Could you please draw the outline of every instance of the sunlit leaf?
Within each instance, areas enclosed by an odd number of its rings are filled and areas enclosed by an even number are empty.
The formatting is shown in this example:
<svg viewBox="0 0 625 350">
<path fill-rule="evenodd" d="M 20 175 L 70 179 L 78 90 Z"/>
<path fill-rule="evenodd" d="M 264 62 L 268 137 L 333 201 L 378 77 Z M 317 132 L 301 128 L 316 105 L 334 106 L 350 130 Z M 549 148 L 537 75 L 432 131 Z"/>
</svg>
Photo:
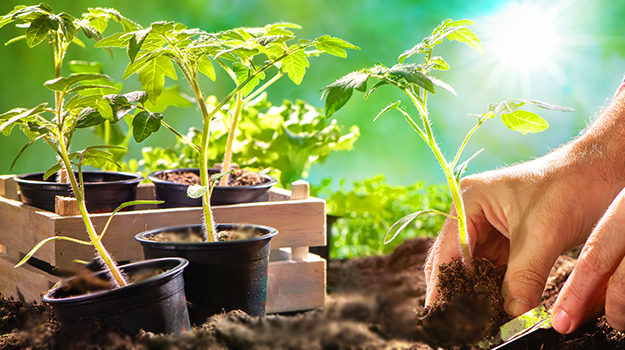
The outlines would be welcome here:
<svg viewBox="0 0 625 350">
<path fill-rule="evenodd" d="M 293 52 L 289 55 L 281 60 L 282 66 L 282 71 L 286 72 L 291 80 L 297 85 L 301 83 L 306 72 L 306 68 L 309 67 L 309 63 L 303 50 L 300 50 Z"/>
<path fill-rule="evenodd" d="M 216 74 L 213 65 L 211 61 L 207 56 L 204 55 L 199 58 L 197 65 L 198 63 L 198 71 L 205 75 L 212 80 L 215 81 L 216 77 Z"/>
<path fill-rule="evenodd" d="M 456 40 L 460 42 L 464 43 L 482 55 L 484 54 L 482 45 L 479 39 L 476 34 L 467 28 L 461 28 L 448 35 L 447 38 L 450 40 Z"/>
<path fill-rule="evenodd" d="M 374 122 L 381 116 L 387 112 L 392 109 L 397 109 L 401 103 L 401 100 L 398 100 L 397 102 L 390 104 L 383 109 L 382 110 L 374 119 L 373 122 Z"/>
<path fill-rule="evenodd" d="M 161 125 L 162 115 L 156 113 L 152 113 L 145 111 L 140 111 L 134 118 L 132 123 L 133 129 L 133 136 L 136 142 L 139 143 L 143 141 L 149 137 L 153 133 L 158 131 Z"/>
<path fill-rule="evenodd" d="M 165 76 L 168 76 L 176 81 L 177 77 L 173 64 L 168 57 L 162 56 L 158 56 L 147 63 L 141 70 L 139 75 L 139 79 L 142 85 L 142 89 L 148 93 L 148 98 L 154 105 L 163 90 L 165 82 Z"/>
<path fill-rule="evenodd" d="M 502 120 L 505 125 L 511 130 L 521 132 L 524 136 L 528 133 L 536 133 L 541 132 L 548 128 L 548 124 L 543 118 L 536 114 L 532 112 L 521 110 L 517 110 L 511 113 L 505 113 L 501 115 Z"/>
<path fill-rule="evenodd" d="M 51 176 L 56 173 L 63 168 L 61 162 L 58 162 L 55 164 L 47 170 L 46 171 L 43 176 L 43 180 L 45 181 L 46 180 Z"/>
<path fill-rule="evenodd" d="M 33 47 L 37 45 L 43 41 L 47 36 L 50 30 L 55 28 L 54 27 L 48 15 L 40 15 L 39 17 L 30 23 L 30 25 L 26 31 L 26 42 L 29 47 Z"/>
<path fill-rule="evenodd" d="M 199 198 L 203 196 L 209 189 L 209 187 L 207 186 L 203 186 L 196 184 L 192 185 L 190 185 L 187 190 L 187 196 L 190 198 Z"/>
<path fill-rule="evenodd" d="M 45 239 L 40 242 L 28 253 L 24 257 L 19 263 L 14 266 L 15 268 L 19 267 L 23 265 L 45 244 L 55 240 L 67 240 L 76 243 L 84 245 L 92 245 L 91 242 L 84 241 L 69 237 L 59 236 L 50 237 Z"/>
</svg>

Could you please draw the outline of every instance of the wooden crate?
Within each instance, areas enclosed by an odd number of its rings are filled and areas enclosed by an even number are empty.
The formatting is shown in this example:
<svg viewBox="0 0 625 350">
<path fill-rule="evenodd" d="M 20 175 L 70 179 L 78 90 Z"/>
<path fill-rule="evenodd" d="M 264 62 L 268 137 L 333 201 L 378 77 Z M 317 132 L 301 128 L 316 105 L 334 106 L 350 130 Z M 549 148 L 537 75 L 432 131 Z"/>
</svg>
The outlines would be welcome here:
<svg viewBox="0 0 625 350">
<path fill-rule="evenodd" d="M 296 181 L 292 186 L 292 192 L 277 188 L 273 188 L 256 202 L 214 207 L 215 221 L 223 223 L 249 223 L 275 227 L 280 233 L 271 241 L 272 253 L 269 265 L 268 312 L 280 312 L 310 309 L 324 305 L 326 285 L 326 260 L 308 252 L 308 246 L 325 246 L 325 201 L 309 196 L 308 182 Z M 28 266 L 31 275 L 14 268 L 9 274 L 10 266 L 43 239 L 57 235 L 67 236 L 85 240 L 87 236 L 81 217 L 77 215 L 66 215 L 64 206 L 57 205 L 57 214 L 26 205 L 20 201 L 16 186 L 10 175 L 2 175 L 0 179 L 0 245 L 4 252 L 0 257 L 0 276 L 14 276 L 12 281 L 0 283 L 0 293 L 14 296 L 18 289 L 28 300 L 46 290 L 55 277 L 32 266 Z M 151 206 L 145 206 L 139 210 L 118 213 L 112 221 L 103 240 L 110 253 L 120 262 L 143 260 L 142 246 L 133 239 L 138 232 L 161 227 L 201 223 L 202 212 L 200 208 L 155 209 Z M 70 269 L 75 266 L 74 259 L 91 260 L 94 256 L 93 248 L 62 240 L 57 240 L 42 247 L 34 257 L 43 263 L 36 266 L 48 266 L 57 270 Z M 141 184 L 138 190 L 138 199 L 154 199 L 152 184 Z M 92 220 L 99 233 L 108 219 L 109 214 L 91 214 Z"/>
</svg>

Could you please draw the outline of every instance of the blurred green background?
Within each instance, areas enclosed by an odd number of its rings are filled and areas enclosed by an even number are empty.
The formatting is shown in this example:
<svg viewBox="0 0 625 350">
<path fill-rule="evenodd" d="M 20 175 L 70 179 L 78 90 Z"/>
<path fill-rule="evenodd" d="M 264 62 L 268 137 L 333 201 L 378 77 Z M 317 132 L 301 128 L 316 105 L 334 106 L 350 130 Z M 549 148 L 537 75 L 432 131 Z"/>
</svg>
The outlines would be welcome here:
<svg viewBox="0 0 625 350">
<path fill-rule="evenodd" d="M 429 102 L 442 151 L 453 152 L 464 135 L 473 125 L 474 119 L 466 114 L 484 112 L 488 103 L 511 98 L 536 99 L 575 108 L 576 113 L 552 113 L 539 111 L 552 125 L 544 133 L 525 136 L 510 131 L 498 120 L 491 121 L 478 131 L 466 152 L 467 156 L 481 148 L 487 149 L 471 163 L 470 173 L 492 169 L 542 155 L 576 136 L 608 100 L 621 82 L 625 68 L 625 1 L 589 0 L 534 1 L 378 0 L 339 1 L 333 0 L 214 0 L 134 0 L 47 0 L 55 12 L 64 11 L 78 16 L 89 7 L 113 7 L 129 18 L 145 26 L 160 20 L 177 21 L 209 31 L 216 31 L 239 26 L 259 26 L 279 21 L 300 23 L 299 37 L 312 38 L 327 34 L 344 39 L 361 47 L 361 51 L 349 51 L 347 60 L 329 56 L 313 58 L 303 83 L 298 87 L 285 78 L 270 88 L 268 98 L 276 105 L 284 99 L 303 99 L 322 108 L 319 90 L 344 74 L 379 62 L 389 66 L 395 63 L 399 54 L 415 45 L 445 18 L 472 18 L 477 24 L 472 28 L 482 40 L 484 47 L 483 57 L 462 44 L 445 42 L 435 54 L 445 57 L 452 69 L 436 75 L 455 87 L 458 97 L 441 90 Z M 399 114 L 390 114 L 373 124 L 372 119 L 384 106 L 402 97 L 393 89 L 381 89 L 364 102 L 360 93 L 334 117 L 344 126 L 359 125 L 362 135 L 351 152 L 331 154 L 323 164 L 314 164 L 308 180 L 317 184 L 324 178 L 345 179 L 349 183 L 383 173 L 391 184 L 411 184 L 421 179 L 429 183 L 444 181 L 433 157 Z M 0 49 L 0 112 L 16 107 L 32 107 L 44 101 L 52 102 L 54 96 L 42 83 L 52 77 L 49 48 L 44 44 L 31 49 L 22 41 Z M 16 130 L 10 137 L 0 137 L 0 174 L 44 171 L 55 162 L 52 152 L 42 142 L 29 148 L 13 169 L 9 169 L 13 158 L 28 139 Z M 103 62 L 105 73 L 120 81 L 128 59 L 124 51 L 115 51 L 113 60 L 104 50 L 92 48 L 94 42 L 81 36 L 88 49 L 73 46 L 67 54 L 66 61 L 77 59 Z M 200 113 L 193 108 L 167 110 L 164 117 L 180 131 L 200 123 Z M 132 141 L 128 157 L 139 157 L 143 146 L 174 145 L 174 136 L 162 128 L 158 133 L 139 146 Z M 219 79 L 217 84 L 204 80 L 205 92 L 222 97 L 231 88 L 229 79 Z M 0 43 L 23 32 L 10 25 L 0 29 Z M 84 129 L 76 137 L 74 149 L 93 141 L 93 134 Z M 3 0 L 0 4 L 0 13 L 7 13 L 16 5 L 37 3 Z M 124 81 L 125 91 L 140 88 L 135 75 Z M 115 22 L 104 36 L 119 30 Z M 187 82 L 179 82 L 184 91 Z M 169 80 L 167 86 L 179 83 Z"/>
</svg>

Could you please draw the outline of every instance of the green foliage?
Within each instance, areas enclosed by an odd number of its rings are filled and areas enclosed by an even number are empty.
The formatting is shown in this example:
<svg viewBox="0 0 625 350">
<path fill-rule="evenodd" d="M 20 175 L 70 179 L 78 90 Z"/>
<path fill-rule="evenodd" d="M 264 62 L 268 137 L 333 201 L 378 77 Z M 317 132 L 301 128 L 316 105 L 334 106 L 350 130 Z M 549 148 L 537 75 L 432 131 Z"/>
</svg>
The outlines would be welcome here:
<svg viewBox="0 0 625 350">
<path fill-rule="evenodd" d="M 323 89 L 323 94 L 326 98 L 326 116 L 331 116 L 346 104 L 353 94 L 353 90 L 365 92 L 365 99 L 381 85 L 392 85 L 404 92 L 415 108 L 421 120 L 421 125 L 417 124 L 407 111 L 400 108 L 401 101 L 390 104 L 375 117 L 374 121 L 391 110 L 398 110 L 417 134 L 428 145 L 445 174 L 457 216 L 450 218 L 458 220 L 459 238 L 463 260 L 469 265 L 471 260 L 466 225 L 466 215 L 464 211 L 460 188 L 461 175 L 466 171 L 469 162 L 477 153 L 458 166 L 464 148 L 472 135 L 486 120 L 500 115 L 505 125 L 512 130 L 518 131 L 524 134 L 543 131 L 548 125 L 544 119 L 534 113 L 519 109 L 527 104 L 546 109 L 566 111 L 573 111 L 569 108 L 556 106 L 541 102 L 514 99 L 488 105 L 488 111 L 478 116 L 477 125 L 467 133 L 451 163 L 446 160 L 435 140 L 427 104 L 428 94 L 435 94 L 437 86 L 455 95 L 455 90 L 441 80 L 430 75 L 433 70 L 446 71 L 451 68 L 442 57 L 432 55 L 434 47 L 443 42 L 444 38 L 458 41 L 483 54 L 482 46 L 477 36 L 467 27 L 474 23 L 469 20 L 454 21 L 448 18 L 434 29 L 432 34 L 410 49 L 401 54 L 398 59 L 398 64 L 388 68 L 380 64 L 349 73 Z M 388 236 L 394 237 L 422 214 L 436 211 L 422 210 L 404 217 L 388 231 Z M 423 55 L 423 63 L 403 63 L 409 58 L 415 55 Z M 370 78 L 379 81 L 367 91 L 367 83 Z"/>
<path fill-rule="evenodd" d="M 384 176 L 380 175 L 354 184 L 352 189 L 345 189 L 342 181 L 338 191 L 330 190 L 331 180 L 326 178 L 320 186 L 313 188 L 313 195 L 326 199 L 328 214 L 339 216 L 332 230 L 332 244 L 330 248 L 331 258 L 342 259 L 374 255 L 383 255 L 389 253 L 405 239 L 419 236 L 424 237 L 434 237 L 442 227 L 444 220 L 443 216 L 429 215 L 419 216 L 412 225 L 404 230 L 402 236 L 388 244 L 384 244 L 384 237 L 393 224 L 401 218 L 424 208 L 431 208 L 443 212 L 448 212 L 451 205 L 451 199 L 443 184 L 426 186 L 421 181 L 409 186 L 391 186 L 385 182 Z"/>
<path fill-rule="evenodd" d="M 305 177 L 312 163 L 322 163 L 331 152 L 351 150 L 359 134 L 358 128 L 354 126 L 346 134 L 336 120 L 328 120 L 321 111 L 301 100 L 294 102 L 285 100 L 281 106 L 271 106 L 264 93 L 247 104 L 242 109 L 240 122 L 236 132 L 236 142 L 233 155 L 233 161 L 243 167 L 258 169 L 264 169 L 279 180 L 280 186 L 288 188 L 292 182 Z M 131 160 L 126 166 L 131 170 L 137 170 L 141 166 L 143 172 L 148 173 L 159 170 L 198 166 L 198 156 L 196 152 L 179 140 L 174 148 L 143 148 L 143 160 L 138 162 Z M 219 163 L 226 146 L 228 134 L 225 123 L 215 122 L 211 134 L 209 157 L 211 163 Z M 200 131 L 193 128 L 185 137 L 199 146 L 201 136 Z M 208 97 L 208 105 L 212 107 L 217 100 L 213 97 Z M 224 114 L 219 116 L 223 118 L 229 118 Z"/>
</svg>

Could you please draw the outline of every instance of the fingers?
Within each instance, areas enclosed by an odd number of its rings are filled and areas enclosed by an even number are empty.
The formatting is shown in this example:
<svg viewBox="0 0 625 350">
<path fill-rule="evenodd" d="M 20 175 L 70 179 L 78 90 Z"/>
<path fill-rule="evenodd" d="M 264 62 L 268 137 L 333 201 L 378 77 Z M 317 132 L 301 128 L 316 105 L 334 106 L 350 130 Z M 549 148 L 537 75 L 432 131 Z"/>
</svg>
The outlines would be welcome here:
<svg viewBox="0 0 625 350">
<path fill-rule="evenodd" d="M 508 265 L 502 286 L 502 294 L 505 301 L 504 306 L 507 312 L 515 317 L 528 311 L 539 304 L 551 268 L 557 259 L 562 250 L 559 243 L 553 239 L 553 233 L 535 226 L 530 229 L 523 227 L 517 232 L 513 233 L 511 238 Z"/>
<path fill-rule="evenodd" d="M 453 259 L 460 259 L 460 253 L 458 247 L 458 233 L 457 220 L 451 219 L 447 219 L 444 224 L 443 228 L 439 234 L 430 251 L 424 268 L 427 288 L 426 293 L 425 307 L 435 302 L 437 297 L 437 293 L 436 282 L 438 274 L 438 265 L 449 262 Z M 451 215 L 455 215 L 453 208 Z"/>
<path fill-rule="evenodd" d="M 601 296 L 604 289 L 608 286 L 606 301 L 606 316 L 610 325 L 618 329 L 625 329 L 625 318 L 622 313 L 625 309 L 625 283 L 622 278 L 625 278 L 625 267 L 622 262 L 625 252 L 625 235 L 622 229 L 625 219 L 625 199 L 623 190 L 614 200 L 593 231 L 582 251 L 575 267 L 559 295 L 552 312 L 552 324 L 555 330 L 564 334 L 571 333 L 581 325 L 589 316 L 595 303 Z M 610 283 L 610 278 L 614 276 Z"/>
</svg>

